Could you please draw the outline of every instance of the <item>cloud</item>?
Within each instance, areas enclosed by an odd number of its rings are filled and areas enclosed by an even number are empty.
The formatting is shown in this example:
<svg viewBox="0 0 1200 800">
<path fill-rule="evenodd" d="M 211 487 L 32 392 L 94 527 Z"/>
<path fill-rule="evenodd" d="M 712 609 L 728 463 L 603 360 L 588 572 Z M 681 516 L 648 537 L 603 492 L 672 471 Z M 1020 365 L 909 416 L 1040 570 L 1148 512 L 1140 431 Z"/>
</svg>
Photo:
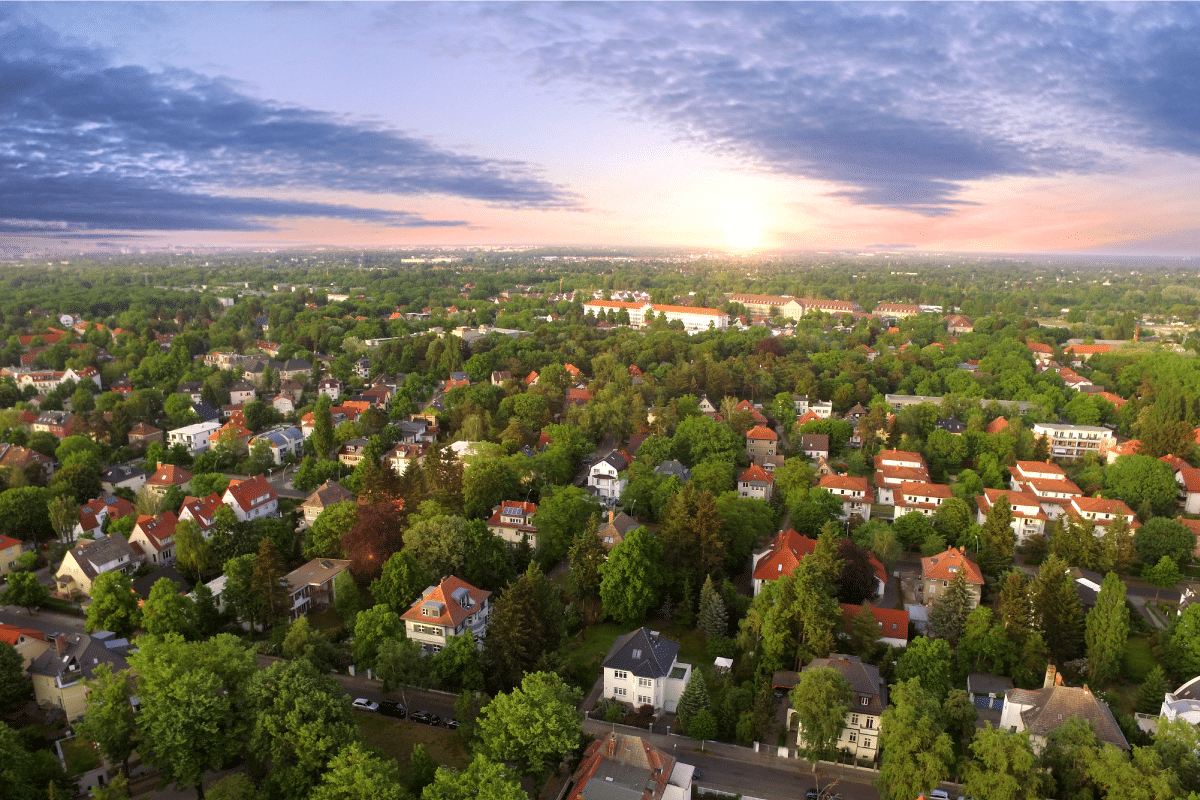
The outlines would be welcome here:
<svg viewBox="0 0 1200 800">
<path fill-rule="evenodd" d="M 429 220 L 416 214 L 279 198 L 304 192 L 332 191 L 401 196 L 443 195 L 510 207 L 555 208 L 576 206 L 577 197 L 544 179 L 528 164 L 456 153 L 397 131 L 312 110 L 264 102 L 240 92 L 226 82 L 185 71 L 153 72 L 140 67 L 109 65 L 98 51 L 68 46 L 41 27 L 5 21 L 0 11 L 0 219 L 61 222 L 89 228 L 243 230 L 271 228 L 270 219 L 280 217 L 331 217 L 399 227 L 463 225 L 462 221 Z"/>
<path fill-rule="evenodd" d="M 577 82 L 585 96 L 618 105 L 632 115 L 665 124 L 679 136 L 766 172 L 834 183 L 835 193 L 863 205 L 906 209 L 930 215 L 952 212 L 970 182 L 1012 177 L 1117 170 L 1122 147 L 1161 148 L 1200 155 L 1200 64 L 1196 6 L 1187 4 L 717 3 L 570 4 L 489 4 L 441 9 L 450 19 L 474 14 L 475 46 L 497 49 L 524 60 L 538 80 Z"/>
</svg>

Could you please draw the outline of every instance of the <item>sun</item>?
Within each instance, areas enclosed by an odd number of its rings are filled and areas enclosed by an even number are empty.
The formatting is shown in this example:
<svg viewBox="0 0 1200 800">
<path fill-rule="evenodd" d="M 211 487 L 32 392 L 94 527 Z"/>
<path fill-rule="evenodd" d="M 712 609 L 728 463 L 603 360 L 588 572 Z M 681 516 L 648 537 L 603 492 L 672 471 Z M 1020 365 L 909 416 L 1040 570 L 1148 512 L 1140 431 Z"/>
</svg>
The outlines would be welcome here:
<svg viewBox="0 0 1200 800">
<path fill-rule="evenodd" d="M 753 249 L 759 245 L 762 233 L 761 225 L 758 221 L 747 218 L 731 218 L 726 223 L 725 229 L 728 245 L 732 248 L 742 250 Z"/>
</svg>

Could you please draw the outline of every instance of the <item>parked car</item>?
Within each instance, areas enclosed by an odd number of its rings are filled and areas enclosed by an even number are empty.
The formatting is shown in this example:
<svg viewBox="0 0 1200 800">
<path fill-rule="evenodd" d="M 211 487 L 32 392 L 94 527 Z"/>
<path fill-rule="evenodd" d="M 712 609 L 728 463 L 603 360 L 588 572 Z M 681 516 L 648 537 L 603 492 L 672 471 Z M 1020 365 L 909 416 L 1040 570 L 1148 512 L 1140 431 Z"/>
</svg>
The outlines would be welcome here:
<svg viewBox="0 0 1200 800">
<path fill-rule="evenodd" d="M 383 701 L 379 707 L 379 712 L 384 715 L 395 718 L 402 719 L 406 718 L 406 708 L 400 703 L 396 701 Z"/>
<path fill-rule="evenodd" d="M 442 721 L 446 727 L 452 730 L 456 730 L 459 726 L 459 721 L 454 718 L 447 718 Z"/>
<path fill-rule="evenodd" d="M 423 724 L 434 726 L 440 725 L 441 721 L 440 717 L 429 712 L 423 711 L 418 711 L 412 713 L 409 717 L 410 720 Z"/>
<path fill-rule="evenodd" d="M 948 793 L 944 790 L 940 789 L 933 789 L 929 794 L 929 800 L 950 800 Z"/>
<path fill-rule="evenodd" d="M 352 705 L 357 710 L 372 712 L 376 712 L 380 709 L 378 703 L 365 698 L 357 698 L 353 700 Z"/>
</svg>

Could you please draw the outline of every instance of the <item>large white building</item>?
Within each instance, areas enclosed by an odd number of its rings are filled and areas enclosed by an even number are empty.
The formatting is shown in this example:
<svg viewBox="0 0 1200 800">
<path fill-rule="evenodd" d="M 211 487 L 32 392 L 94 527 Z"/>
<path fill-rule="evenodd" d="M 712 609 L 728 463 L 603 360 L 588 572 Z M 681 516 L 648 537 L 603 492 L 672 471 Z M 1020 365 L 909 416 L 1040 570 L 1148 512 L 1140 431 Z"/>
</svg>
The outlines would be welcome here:
<svg viewBox="0 0 1200 800">
<path fill-rule="evenodd" d="M 1047 437 L 1051 456 L 1062 459 L 1079 459 L 1090 453 L 1100 454 L 1102 450 L 1115 446 L 1117 442 L 1115 434 L 1106 428 L 1101 427 L 1054 423 L 1036 423 L 1031 430 L 1036 437 Z"/>
<path fill-rule="evenodd" d="M 683 323 L 685 331 L 690 334 L 702 332 L 712 329 L 723 330 L 729 326 L 729 315 L 718 309 L 699 307 L 656 304 L 606 300 L 592 300 L 583 305 L 585 314 L 596 316 L 603 313 L 625 311 L 629 314 L 631 326 L 642 326 L 649 314 L 671 321 L 679 320 Z"/>
<path fill-rule="evenodd" d="M 210 445 L 209 435 L 220 430 L 222 426 L 219 422 L 202 422 L 169 431 L 167 443 L 168 447 L 178 444 L 183 444 L 193 456 L 198 455 L 208 450 Z"/>
<path fill-rule="evenodd" d="M 602 663 L 604 685 L 603 696 L 639 707 L 645 704 L 672 714 L 676 711 L 678 701 L 691 675 L 691 665 L 677 662 L 680 644 L 661 637 L 658 632 L 642 627 L 617 639 Z"/>
</svg>

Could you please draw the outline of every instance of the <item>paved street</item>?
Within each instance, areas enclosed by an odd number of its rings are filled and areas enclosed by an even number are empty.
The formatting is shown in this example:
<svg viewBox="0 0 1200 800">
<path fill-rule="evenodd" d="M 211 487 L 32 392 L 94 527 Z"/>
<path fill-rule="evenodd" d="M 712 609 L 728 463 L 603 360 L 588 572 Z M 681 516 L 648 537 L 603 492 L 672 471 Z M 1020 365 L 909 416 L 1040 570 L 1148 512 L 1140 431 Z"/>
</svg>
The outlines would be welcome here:
<svg viewBox="0 0 1200 800">
<path fill-rule="evenodd" d="M 43 610 L 38 610 L 31 616 L 26 609 L 14 606 L 0 606 L 0 623 L 22 627 L 49 633 L 57 633 L 84 629 L 84 618 Z"/>
</svg>

